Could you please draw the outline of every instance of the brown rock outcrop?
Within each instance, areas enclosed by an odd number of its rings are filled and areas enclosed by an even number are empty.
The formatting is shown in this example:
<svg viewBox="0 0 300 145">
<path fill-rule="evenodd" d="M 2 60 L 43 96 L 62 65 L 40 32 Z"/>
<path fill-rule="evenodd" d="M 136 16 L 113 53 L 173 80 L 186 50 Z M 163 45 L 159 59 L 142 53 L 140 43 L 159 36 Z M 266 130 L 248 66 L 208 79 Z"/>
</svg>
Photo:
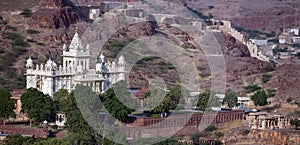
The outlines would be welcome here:
<svg viewBox="0 0 300 145">
<path fill-rule="evenodd" d="M 248 50 L 247 46 L 246 46 L 237 40 L 233 37 L 228 34 L 220 33 L 214 33 L 215 36 L 218 41 L 218 42 L 221 47 L 224 54 L 224 55 L 228 55 L 236 57 L 250 57 L 250 52 Z"/>
<path fill-rule="evenodd" d="M 40 2 L 41 9 L 40 9 L 33 14 L 32 19 L 32 24 L 33 28 L 38 29 L 44 28 L 46 29 L 50 29 L 67 28 L 72 24 L 78 23 L 82 21 L 88 21 L 88 19 L 84 16 L 81 13 L 78 9 L 71 1 L 67 0 L 44 0 Z"/>
</svg>

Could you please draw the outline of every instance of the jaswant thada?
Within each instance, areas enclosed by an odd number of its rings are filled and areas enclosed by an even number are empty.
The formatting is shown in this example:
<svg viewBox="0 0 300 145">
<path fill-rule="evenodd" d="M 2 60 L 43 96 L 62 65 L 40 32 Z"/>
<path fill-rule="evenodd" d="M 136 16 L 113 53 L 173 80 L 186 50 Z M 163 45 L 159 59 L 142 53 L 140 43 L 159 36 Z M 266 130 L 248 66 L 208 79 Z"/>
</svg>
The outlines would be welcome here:
<svg viewBox="0 0 300 145">
<path fill-rule="evenodd" d="M 80 84 L 91 87 L 94 91 L 100 93 L 104 92 L 114 84 L 119 81 L 125 80 L 125 61 L 123 56 L 119 57 L 117 62 L 110 62 L 105 60 L 105 56 L 101 54 L 96 61 L 96 65 L 95 68 L 91 68 L 90 61 L 90 57 L 91 57 L 88 44 L 84 49 L 81 39 L 76 31 L 69 46 L 63 45 L 63 64 L 58 66 L 51 58 L 44 64 L 38 64 L 34 65 L 33 60 L 29 57 L 26 64 L 26 88 L 36 88 L 40 91 L 51 96 L 56 92 L 63 88 L 69 91 L 75 90 L 76 85 Z"/>
</svg>

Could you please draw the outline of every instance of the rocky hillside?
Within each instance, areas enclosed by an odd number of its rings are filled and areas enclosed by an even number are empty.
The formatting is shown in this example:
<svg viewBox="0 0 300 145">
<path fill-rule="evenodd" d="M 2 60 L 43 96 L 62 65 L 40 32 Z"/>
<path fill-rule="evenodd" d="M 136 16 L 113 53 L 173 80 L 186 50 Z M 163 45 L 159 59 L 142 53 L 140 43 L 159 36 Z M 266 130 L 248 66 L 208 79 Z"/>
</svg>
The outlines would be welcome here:
<svg viewBox="0 0 300 145">
<path fill-rule="evenodd" d="M 258 30 L 264 32 L 269 32 L 273 31 L 276 32 L 280 32 L 282 28 L 288 28 L 299 27 L 300 5 L 298 1 L 292 0 L 254 0 L 250 1 L 246 0 L 230 1 L 208 0 L 163 0 L 176 3 L 182 6 L 187 6 L 204 14 L 205 15 L 211 14 L 214 19 L 228 20 L 232 21 L 235 26 L 239 26 L 246 29 L 254 30 Z M 72 0 L 75 4 L 83 6 L 90 5 L 97 5 L 104 0 Z M 120 2 L 124 2 L 141 1 L 139 0 L 111 0 L 114 1 Z"/>
<path fill-rule="evenodd" d="M 0 38 L 1 59 L 0 63 L 1 67 L 0 72 L 0 87 L 9 89 L 18 88 L 25 88 L 25 80 L 24 75 L 25 67 L 24 67 L 26 59 L 30 56 L 34 59 L 35 62 L 44 63 L 50 57 L 60 63 L 59 59 L 61 58 L 62 51 L 62 43 L 69 43 L 75 31 L 76 25 L 79 29 L 81 35 L 89 23 L 89 22 L 76 8 L 76 7 L 71 1 L 65 0 L 43 0 L 36 2 L 32 2 L 36 5 L 27 5 L 23 7 L 18 7 L 18 5 L 15 1 L 6 4 L 10 6 L 5 9 L 1 9 L 0 14 L 0 29 L 1 27 Z"/>
<path fill-rule="evenodd" d="M 13 0 L 9 1 L 5 0 L 0 0 L 0 11 L 17 11 L 25 9 L 31 8 L 37 5 L 38 5 L 38 4 L 40 0 Z"/>
<path fill-rule="evenodd" d="M 300 72 L 299 65 L 290 64 L 288 65 L 282 65 L 277 67 L 274 73 L 274 76 L 272 80 L 265 85 L 274 88 L 278 89 L 277 94 L 279 101 L 280 102 L 285 102 L 290 98 L 297 101 L 300 101 L 299 94 L 300 93 L 299 89 L 298 85 L 299 87 L 300 78 L 298 77 L 300 74 Z"/>
<path fill-rule="evenodd" d="M 213 15 L 214 19 L 228 20 L 232 21 L 235 26 L 239 26 L 245 29 L 257 30 L 265 32 L 269 32 L 273 31 L 276 32 L 280 32 L 282 28 L 294 28 L 294 27 L 298 28 L 300 20 L 299 18 L 300 14 L 299 6 L 300 8 L 299 2 L 294 0 L 250 0 L 252 1 L 244 0 L 233 1 L 205 0 L 190 0 L 185 2 L 187 2 L 188 6 L 203 13 L 207 15 L 210 13 Z"/>
<path fill-rule="evenodd" d="M 32 21 L 32 27 L 36 29 L 44 28 L 45 29 L 69 28 L 70 25 L 78 23 L 82 21 L 88 21 L 88 19 L 83 16 L 79 10 L 71 1 L 67 0 L 42 0 L 39 5 L 40 7 L 34 14 L 33 12 Z"/>
<path fill-rule="evenodd" d="M 10 88 L 15 87 L 7 84 L 18 84 L 18 87 L 24 87 L 24 79 L 23 74 L 25 61 L 28 56 L 32 56 L 35 62 L 44 63 L 50 56 L 59 63 L 63 43 L 69 43 L 75 31 L 76 25 L 79 29 L 79 34 L 82 35 L 84 31 L 88 26 L 89 22 L 78 10 L 74 4 L 67 0 L 41 0 L 37 6 L 25 7 L 30 9 L 28 17 L 22 14 L 22 9 L 9 9 L 14 12 L 1 11 L 2 20 L 0 25 L 1 31 L 1 54 L 1 58 L 4 59 L 17 53 L 16 60 L 11 63 L 5 63 L 0 71 L 0 77 L 1 85 Z M 236 40 L 227 34 L 219 33 L 214 33 L 225 55 L 227 75 L 227 81 L 228 91 L 234 91 L 240 95 L 244 96 L 243 86 L 251 84 L 258 84 L 266 88 L 276 89 L 276 97 L 282 99 L 275 99 L 284 101 L 288 98 L 297 98 L 299 91 L 297 88 L 299 80 L 298 81 L 297 65 L 292 65 L 280 66 L 276 68 L 271 64 L 249 57 L 249 53 L 246 47 Z M 189 51 L 190 55 L 195 59 L 201 79 L 201 88 L 204 90 L 209 88 L 211 80 L 209 66 L 205 55 L 193 56 L 193 51 L 197 48 L 190 43 L 191 37 L 184 32 L 174 27 L 165 27 L 161 29 L 150 23 L 138 23 L 122 29 L 111 38 L 104 47 L 104 52 L 111 58 L 124 46 L 137 38 L 145 36 L 157 36 L 170 39 L 176 44 Z M 176 2 L 189 6 L 206 14 L 210 12 L 217 18 L 230 20 L 247 17 L 257 12 L 265 10 L 256 4 L 249 6 L 249 9 L 241 11 L 240 5 L 247 7 L 238 1 L 232 2 L 228 2 L 222 1 L 223 5 L 219 4 L 215 0 L 211 1 L 199 1 L 191 0 L 186 2 L 178 0 Z M 140 86 L 148 86 L 147 79 L 159 76 L 166 79 L 165 81 L 171 84 L 178 82 L 178 76 L 176 71 L 170 63 L 158 58 L 141 60 L 130 74 L 132 84 Z M 271 80 L 266 83 L 261 83 L 260 78 L 267 73 L 273 74 Z M 279 6 L 288 5 L 293 2 L 283 1 L 275 1 Z M 267 6 L 266 10 L 274 6 L 270 3 L 263 1 L 261 6 Z M 264 72 L 267 67 L 274 67 L 276 71 L 270 72 Z M 90 0 L 77 0 L 77 4 L 91 2 Z M 96 48 L 94 54 L 98 54 L 102 48 Z M 18 36 L 18 39 L 14 39 L 8 35 Z M 22 49 L 14 48 L 22 44 Z M 3 69 L 7 67 L 12 69 Z M 228 10 L 224 8 L 228 6 Z M 9 79 L 14 77 L 17 79 Z M 285 13 L 281 15 L 284 17 Z M 260 27 L 259 25 L 254 27 Z M 273 19 L 273 17 L 268 18 Z"/>
<path fill-rule="evenodd" d="M 185 32 L 175 27 L 162 26 L 158 27 L 148 22 L 144 23 L 138 23 L 125 28 L 119 31 L 108 41 L 103 50 L 106 56 L 114 58 L 119 51 L 133 40 L 149 36 L 156 36 L 172 40 L 174 43 L 182 47 L 182 50 L 186 49 L 195 60 L 201 80 L 201 89 L 206 90 L 210 88 L 211 81 L 209 65 L 205 54 L 194 55 L 192 51 L 198 48 L 191 43 L 192 38 Z M 256 82 L 252 77 L 264 73 L 264 68 L 269 67 L 274 67 L 272 64 L 260 61 L 250 57 L 249 51 L 243 44 L 227 34 L 216 32 L 214 34 L 220 45 L 225 56 L 227 75 L 228 87 L 228 91 L 233 91 L 241 95 L 245 95 L 243 92 L 243 86 L 249 84 Z M 163 78 L 167 83 L 169 85 L 180 82 L 179 76 L 173 65 L 166 61 L 160 58 L 145 58 L 137 63 L 134 68 L 130 73 L 130 77 L 131 85 L 143 87 L 147 87 L 148 83 L 148 80 L 157 77 Z M 158 47 L 154 43 L 151 47 Z"/>
</svg>

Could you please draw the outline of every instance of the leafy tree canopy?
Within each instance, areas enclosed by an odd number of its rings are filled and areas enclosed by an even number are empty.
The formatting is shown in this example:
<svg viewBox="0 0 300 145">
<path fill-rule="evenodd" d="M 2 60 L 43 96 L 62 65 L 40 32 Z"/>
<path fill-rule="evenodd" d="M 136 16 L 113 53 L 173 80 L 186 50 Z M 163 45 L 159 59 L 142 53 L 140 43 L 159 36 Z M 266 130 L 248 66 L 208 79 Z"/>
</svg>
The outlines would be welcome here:
<svg viewBox="0 0 300 145">
<path fill-rule="evenodd" d="M 60 102 L 67 99 L 67 97 L 71 94 L 65 89 L 60 89 L 58 92 L 54 93 L 54 97 L 53 95 L 54 100 Z"/>
<path fill-rule="evenodd" d="M 68 131 L 70 132 L 67 137 L 66 140 L 68 144 L 80 144 L 85 145 L 92 144 L 96 143 L 96 138 L 97 136 L 92 128 L 91 128 L 82 115 L 78 107 L 77 106 L 76 100 L 74 96 L 74 92 L 70 94 L 70 97 L 67 97 L 66 100 L 61 101 L 63 102 L 59 102 L 60 105 L 58 106 L 63 106 L 61 105 L 62 103 L 65 107 L 61 110 L 60 111 L 64 112 L 68 117 L 65 125 L 66 125 Z"/>
<path fill-rule="evenodd" d="M 100 101 L 100 97 L 87 86 L 78 85 L 72 93 L 65 99 L 61 103 L 66 107 L 62 111 L 67 114 L 68 118 L 66 124 L 68 131 L 70 132 L 65 141 L 69 144 L 80 144 L 84 145 L 95 144 L 116 144 L 105 138 L 108 136 L 117 136 L 119 142 L 125 142 L 126 138 L 122 134 L 115 131 L 113 127 L 109 123 L 115 123 L 111 122 L 108 123 L 103 120 L 106 116 L 98 116 L 101 110 L 101 106 L 96 102 Z M 97 128 L 93 128 L 89 125 L 95 126 L 95 123 Z M 92 118 L 86 118 L 90 116 Z M 100 133 L 102 134 L 97 134 Z"/>
<path fill-rule="evenodd" d="M 10 145 L 68 145 L 65 141 L 61 140 L 58 140 L 54 138 L 48 138 L 36 139 L 29 137 L 24 137 L 20 135 L 10 135 L 6 138 L 5 143 L 5 144 Z"/>
<path fill-rule="evenodd" d="M 125 120 L 127 116 L 133 112 L 135 110 L 133 109 L 132 109 L 134 105 L 132 100 L 130 99 L 130 95 L 125 84 L 126 83 L 122 81 L 117 83 L 116 83 L 114 87 L 108 90 L 101 98 L 101 100 L 106 109 L 112 116 L 121 121 Z M 118 92 L 118 94 L 114 93 L 117 92 Z"/>
<path fill-rule="evenodd" d="M 264 106 L 268 104 L 267 100 L 268 98 L 268 97 L 265 91 L 263 90 L 261 91 L 259 91 L 255 93 L 255 94 L 251 96 L 251 100 L 253 101 L 256 106 Z"/>
<path fill-rule="evenodd" d="M 3 122 L 3 124 L 5 124 L 5 120 L 11 118 L 9 117 L 14 117 L 16 116 L 14 111 L 13 111 L 15 108 L 15 100 L 13 100 L 11 99 L 11 95 L 8 91 L 0 89 L 0 118 Z"/>
<path fill-rule="evenodd" d="M 231 92 L 230 93 L 226 93 L 225 96 L 224 100 L 223 101 L 224 104 L 225 102 L 229 105 L 227 106 L 231 108 L 238 105 L 238 98 L 235 93 Z"/>
<path fill-rule="evenodd" d="M 151 108 L 150 112 L 157 113 L 170 112 L 168 111 L 174 110 L 177 108 L 178 104 L 184 105 L 185 103 L 185 99 L 187 99 L 189 95 L 188 90 L 183 87 L 177 84 L 178 85 L 173 86 L 167 94 L 166 93 L 164 90 L 160 90 L 159 88 L 151 90 L 151 92 L 147 92 L 145 95 L 145 103 L 146 103 L 148 108 Z"/>
<path fill-rule="evenodd" d="M 38 122 L 41 122 L 45 120 L 49 121 L 53 121 L 55 118 L 56 108 L 57 110 L 56 106 L 52 100 L 49 95 L 45 95 L 41 92 L 34 88 L 30 88 L 21 96 L 22 108 L 21 112 L 27 113 L 28 117 L 31 119 L 33 119 Z"/>
<path fill-rule="evenodd" d="M 28 145 L 33 144 L 34 140 L 33 138 L 29 137 L 24 137 L 20 135 L 10 135 L 6 138 L 5 143 L 5 144 L 10 145 Z"/>
<path fill-rule="evenodd" d="M 261 90 L 261 86 L 260 88 L 259 86 L 255 84 L 253 85 L 245 86 L 243 87 L 245 91 L 245 93 L 251 93 L 256 91 Z"/>
<path fill-rule="evenodd" d="M 58 92 L 54 93 L 54 94 L 53 98 L 56 105 L 57 105 L 58 109 L 57 111 L 60 112 L 64 113 L 64 110 L 66 110 L 67 100 L 70 96 L 71 94 L 65 89 L 60 89 Z"/>
<path fill-rule="evenodd" d="M 198 108 L 200 110 L 205 111 L 206 109 L 207 108 L 220 106 L 221 105 L 220 103 L 220 99 L 213 93 L 209 92 L 205 92 L 198 95 L 197 109 Z"/>
<path fill-rule="evenodd" d="M 298 130 L 300 125 L 300 120 L 296 119 L 291 119 L 290 122 L 293 127 L 294 125 L 295 130 Z"/>
</svg>

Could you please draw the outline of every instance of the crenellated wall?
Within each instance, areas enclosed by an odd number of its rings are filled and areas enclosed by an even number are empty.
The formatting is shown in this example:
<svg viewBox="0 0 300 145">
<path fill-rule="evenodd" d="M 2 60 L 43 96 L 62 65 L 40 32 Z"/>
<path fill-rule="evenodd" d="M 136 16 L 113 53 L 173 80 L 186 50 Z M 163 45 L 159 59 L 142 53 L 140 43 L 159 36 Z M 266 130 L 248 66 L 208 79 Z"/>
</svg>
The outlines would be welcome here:
<svg viewBox="0 0 300 145">
<path fill-rule="evenodd" d="M 235 29 L 231 27 L 231 22 L 227 21 L 211 20 L 214 22 L 212 23 L 219 26 L 216 28 L 224 32 L 229 34 L 233 37 L 241 42 L 245 45 L 246 45 L 250 53 L 251 57 L 254 57 L 260 60 L 269 62 L 269 58 L 264 55 L 260 50 L 259 52 L 258 46 L 253 43 L 249 40 L 247 40 L 245 36 L 241 33 Z M 224 25 L 217 25 L 221 23 Z"/>
</svg>

